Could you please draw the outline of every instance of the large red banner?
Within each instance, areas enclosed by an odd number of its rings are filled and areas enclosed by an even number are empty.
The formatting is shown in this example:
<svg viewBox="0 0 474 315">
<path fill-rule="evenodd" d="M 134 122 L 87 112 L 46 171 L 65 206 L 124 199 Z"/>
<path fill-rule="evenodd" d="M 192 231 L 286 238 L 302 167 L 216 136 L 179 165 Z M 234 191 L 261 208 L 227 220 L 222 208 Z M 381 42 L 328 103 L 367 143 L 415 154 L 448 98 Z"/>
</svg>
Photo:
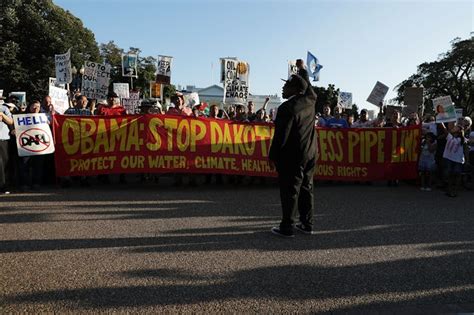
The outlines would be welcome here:
<svg viewBox="0 0 474 315">
<path fill-rule="evenodd" d="M 257 176 L 276 176 L 275 168 L 267 158 L 274 130 L 273 124 L 243 123 L 220 120 L 164 115 L 135 115 L 102 117 L 98 116 L 71 116 L 55 115 L 53 128 L 56 150 L 55 156 L 57 176 L 72 176 L 117 173 L 215 173 Z M 316 176 L 322 179 L 349 180 L 366 180 L 414 178 L 417 174 L 416 169 L 420 136 L 420 127 L 407 127 L 396 129 L 318 129 L 318 142 L 319 152 Z"/>
</svg>

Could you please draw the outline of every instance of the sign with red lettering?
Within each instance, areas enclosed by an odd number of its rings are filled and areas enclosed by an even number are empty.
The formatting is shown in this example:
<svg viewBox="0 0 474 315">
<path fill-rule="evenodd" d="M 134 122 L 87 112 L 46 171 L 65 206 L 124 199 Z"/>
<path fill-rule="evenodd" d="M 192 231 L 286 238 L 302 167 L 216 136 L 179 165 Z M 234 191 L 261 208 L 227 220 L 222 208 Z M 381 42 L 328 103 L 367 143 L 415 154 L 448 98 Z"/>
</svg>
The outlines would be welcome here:
<svg viewBox="0 0 474 315">
<path fill-rule="evenodd" d="M 52 136 L 47 117 L 44 113 L 39 113 L 35 114 L 23 114 L 14 116 L 14 120 L 16 139 L 19 157 L 27 156 L 48 154 L 54 152 L 54 144 L 52 140 Z"/>
</svg>

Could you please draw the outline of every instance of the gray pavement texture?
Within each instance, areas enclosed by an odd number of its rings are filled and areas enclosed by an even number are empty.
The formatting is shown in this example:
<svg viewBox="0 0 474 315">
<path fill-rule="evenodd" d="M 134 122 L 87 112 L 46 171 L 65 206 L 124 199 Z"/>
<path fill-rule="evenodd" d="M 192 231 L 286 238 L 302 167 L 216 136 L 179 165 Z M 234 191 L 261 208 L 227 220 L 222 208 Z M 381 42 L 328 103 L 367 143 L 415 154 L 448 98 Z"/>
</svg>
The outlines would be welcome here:
<svg viewBox="0 0 474 315">
<path fill-rule="evenodd" d="M 395 188 L 380 184 L 369 186 L 343 184 L 320 186 L 315 189 L 316 235 L 297 234 L 294 239 L 283 239 L 271 234 L 270 228 L 278 224 L 280 217 L 279 193 L 275 184 L 236 187 L 231 185 L 175 188 L 171 185 L 133 184 L 121 186 L 61 189 L 51 187 L 40 192 L 0 196 L 0 313 L 38 313 L 42 312 L 71 313 L 264 313 L 403 314 L 460 314 L 474 312 L 474 195 L 472 191 L 462 191 L 458 198 L 448 198 L 441 191 L 421 192 L 414 186 L 405 184 Z"/>
</svg>

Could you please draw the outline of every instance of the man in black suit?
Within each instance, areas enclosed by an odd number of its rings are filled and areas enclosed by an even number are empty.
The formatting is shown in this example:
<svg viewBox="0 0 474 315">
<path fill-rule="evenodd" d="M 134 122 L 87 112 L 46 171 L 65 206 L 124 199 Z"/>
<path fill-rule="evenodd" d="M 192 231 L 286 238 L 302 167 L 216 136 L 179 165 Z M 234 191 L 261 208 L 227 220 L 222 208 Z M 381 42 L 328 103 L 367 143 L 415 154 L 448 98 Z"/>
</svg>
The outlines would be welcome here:
<svg viewBox="0 0 474 315">
<path fill-rule="evenodd" d="M 278 174 L 282 212 L 282 220 L 279 227 L 272 228 L 272 233 L 286 237 L 294 237 L 293 226 L 293 216 L 298 210 L 300 222 L 294 228 L 306 234 L 312 234 L 313 226 L 313 176 L 316 163 L 316 150 L 315 109 L 316 95 L 312 88 L 308 88 L 308 83 L 304 78 L 298 75 L 293 75 L 284 83 L 282 97 L 288 100 L 281 104 L 278 110 L 275 122 L 275 130 L 268 158 L 275 164 Z"/>
</svg>

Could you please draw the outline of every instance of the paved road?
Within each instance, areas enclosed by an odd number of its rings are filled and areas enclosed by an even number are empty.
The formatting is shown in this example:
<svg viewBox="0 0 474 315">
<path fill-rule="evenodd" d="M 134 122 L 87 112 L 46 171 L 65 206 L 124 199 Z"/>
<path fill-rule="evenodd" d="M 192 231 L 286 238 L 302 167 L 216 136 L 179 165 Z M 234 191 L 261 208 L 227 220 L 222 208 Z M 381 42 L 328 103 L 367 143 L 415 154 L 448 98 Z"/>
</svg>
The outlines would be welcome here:
<svg viewBox="0 0 474 315">
<path fill-rule="evenodd" d="M 316 236 L 299 235 L 294 239 L 282 239 L 270 234 L 269 229 L 278 222 L 280 215 L 278 191 L 274 185 L 235 187 L 231 185 L 175 188 L 165 183 L 158 186 L 150 184 L 62 190 L 51 188 L 41 192 L 0 197 L 0 312 L 78 312 L 85 313 L 110 312 L 177 312 L 340 313 L 372 314 L 461 312 L 474 311 L 474 193 L 465 191 L 457 198 L 448 198 L 440 192 L 420 192 L 414 186 L 403 185 L 399 187 L 342 185 L 316 187 Z"/>
</svg>

